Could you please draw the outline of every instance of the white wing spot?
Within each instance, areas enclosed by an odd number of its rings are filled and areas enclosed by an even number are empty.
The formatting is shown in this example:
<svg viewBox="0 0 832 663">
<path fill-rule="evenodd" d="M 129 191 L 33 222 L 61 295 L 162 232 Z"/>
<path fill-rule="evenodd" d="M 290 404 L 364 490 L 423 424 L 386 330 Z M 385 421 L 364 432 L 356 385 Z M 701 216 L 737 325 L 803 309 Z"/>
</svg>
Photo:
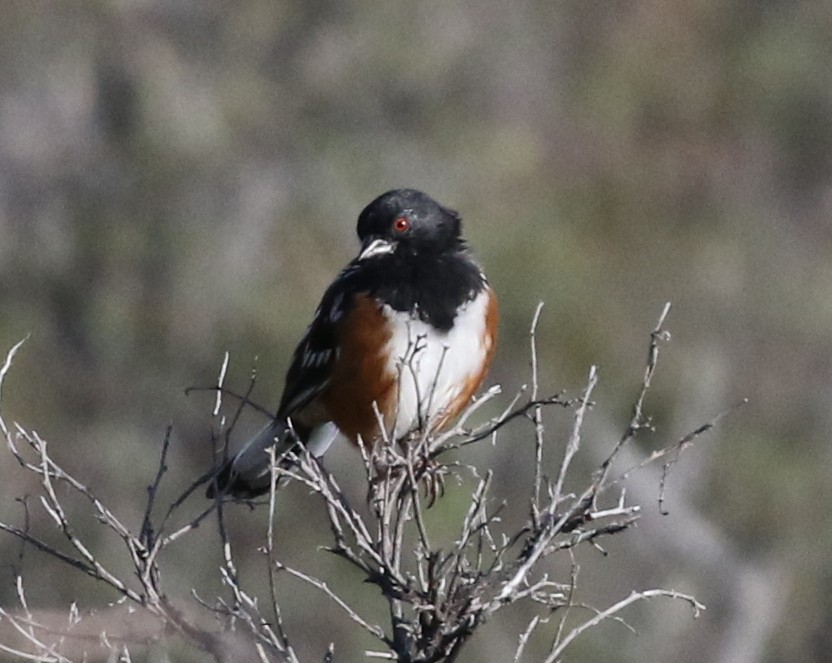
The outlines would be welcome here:
<svg viewBox="0 0 832 663">
<path fill-rule="evenodd" d="M 313 351 L 308 348 L 305 348 L 302 360 L 302 367 L 307 368 L 314 368 L 322 366 L 328 361 L 332 354 L 332 349 L 325 349 Z"/>
<path fill-rule="evenodd" d="M 332 323 L 336 322 L 343 316 L 343 307 L 344 293 L 340 291 L 336 296 L 329 309 L 328 314 L 328 320 Z"/>
</svg>

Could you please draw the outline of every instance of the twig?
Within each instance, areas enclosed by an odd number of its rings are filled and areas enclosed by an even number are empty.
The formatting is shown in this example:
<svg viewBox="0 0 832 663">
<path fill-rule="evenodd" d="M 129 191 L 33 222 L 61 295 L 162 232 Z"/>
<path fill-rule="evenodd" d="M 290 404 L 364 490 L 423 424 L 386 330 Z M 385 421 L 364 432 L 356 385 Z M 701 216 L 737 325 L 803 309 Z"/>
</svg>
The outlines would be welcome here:
<svg viewBox="0 0 832 663">
<path fill-rule="evenodd" d="M 529 622 L 525 630 L 520 635 L 518 639 L 518 644 L 513 661 L 516 663 L 520 663 L 527 643 L 533 632 L 542 621 L 546 622 L 539 615 L 535 615 Z"/>
<path fill-rule="evenodd" d="M 199 386 L 193 386 L 185 389 L 185 394 L 189 395 L 193 392 L 212 391 L 216 391 L 220 392 L 224 395 L 229 396 L 237 400 L 240 404 L 251 408 L 257 412 L 270 418 L 274 417 L 273 413 L 267 408 L 249 399 L 249 392 L 245 395 L 239 394 L 222 386 L 212 385 L 207 387 Z"/>
<path fill-rule="evenodd" d="M 215 404 L 213 412 L 213 416 L 217 416 L 220 411 L 222 403 L 223 387 L 229 363 L 230 355 L 226 350 L 219 374 L 217 384 L 217 390 Z M 188 393 L 186 389 L 186 394 Z"/>
<path fill-rule="evenodd" d="M 554 489 L 552 504 L 557 506 L 562 500 L 563 486 L 572 461 L 580 446 L 581 434 L 584 419 L 592 393 L 598 381 L 597 370 L 595 366 L 591 366 L 586 386 L 578 408 L 575 413 L 572 429 L 559 470 Z"/>
<path fill-rule="evenodd" d="M 154 536 L 151 518 L 155 502 L 156 496 L 164 474 L 167 470 L 167 458 L 172 430 L 172 426 L 168 426 L 164 435 L 158 468 L 153 481 L 147 488 L 148 495 L 144 514 L 140 530 L 139 538 L 146 548 L 152 547 L 154 543 Z"/>
<path fill-rule="evenodd" d="M 542 476 L 542 459 L 544 430 L 541 404 L 534 407 L 533 417 L 535 426 L 535 446 L 533 496 L 531 510 L 534 528 L 540 527 L 539 516 L 540 495 Z M 532 384 L 531 401 L 537 401 L 539 392 L 538 363 L 536 337 L 537 328 L 544 303 L 540 301 L 536 308 L 529 331 L 532 378 Z"/>
<path fill-rule="evenodd" d="M 640 431 L 646 425 L 643 410 L 643 404 L 657 366 L 660 342 L 670 340 L 670 333 L 663 329 L 665 321 L 670 311 L 671 303 L 667 302 L 664 307 L 657 323 L 650 335 L 650 342 L 648 350 L 648 357 L 639 394 L 634 404 L 632 417 L 626 429 L 601 466 L 596 482 L 597 487 L 605 485 L 612 463 L 622 447 Z M 597 491 L 593 496 L 593 500 L 597 499 Z"/>
<path fill-rule="evenodd" d="M 692 596 L 670 590 L 658 589 L 634 591 L 628 596 L 604 610 L 600 611 L 597 615 L 576 627 L 565 636 L 550 652 L 544 663 L 553 663 L 557 661 L 569 644 L 589 629 L 614 616 L 633 603 L 657 597 L 666 597 L 690 603 L 694 611 L 694 617 L 698 617 L 701 611 L 705 610 L 705 606 L 700 603 Z"/>
<path fill-rule="evenodd" d="M 28 340 L 29 336 L 27 335 L 13 346 L 8 352 L 1 368 L 0 366 L 0 409 L 2 406 L 2 388 L 7 374 L 11 366 L 17 352 L 24 343 Z M 13 446 L 11 439 L 11 435 L 6 425 L 4 418 L 0 415 L 0 429 L 9 442 Z"/>
<path fill-rule="evenodd" d="M 277 562 L 277 568 L 302 581 L 314 587 L 322 592 L 345 612 L 351 620 L 359 625 L 365 630 L 382 642 L 388 645 L 392 645 L 392 641 L 386 636 L 383 630 L 380 626 L 369 623 L 363 618 L 343 599 L 336 594 L 329 586 L 326 582 L 298 570 Z"/>
</svg>

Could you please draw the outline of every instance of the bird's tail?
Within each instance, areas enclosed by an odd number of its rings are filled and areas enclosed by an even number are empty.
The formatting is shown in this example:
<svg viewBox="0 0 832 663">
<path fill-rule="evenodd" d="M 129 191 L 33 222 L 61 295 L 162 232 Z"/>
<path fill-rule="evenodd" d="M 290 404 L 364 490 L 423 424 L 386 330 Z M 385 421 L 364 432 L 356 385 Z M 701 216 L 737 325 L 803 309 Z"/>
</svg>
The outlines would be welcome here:
<svg viewBox="0 0 832 663">
<path fill-rule="evenodd" d="M 281 457 L 295 445 L 296 439 L 286 420 L 275 419 L 244 445 L 236 455 L 229 459 L 220 467 L 209 485 L 206 493 L 207 497 L 212 499 L 218 495 L 226 494 L 241 499 L 257 497 L 269 491 L 271 480 L 269 448 L 274 446 L 277 458 Z"/>
<path fill-rule="evenodd" d="M 270 456 L 266 451 L 271 447 L 275 447 L 275 457 L 280 464 L 288 462 L 285 456 L 292 451 L 298 451 L 298 436 L 286 419 L 275 419 L 243 446 L 239 452 L 220 467 L 212 479 L 206 492 L 207 497 L 212 499 L 221 494 L 242 499 L 252 498 L 268 493 L 271 483 L 271 471 Z M 333 423 L 327 422 L 314 427 L 304 436 L 307 449 L 314 457 L 322 457 L 338 435 L 338 430 Z"/>
</svg>

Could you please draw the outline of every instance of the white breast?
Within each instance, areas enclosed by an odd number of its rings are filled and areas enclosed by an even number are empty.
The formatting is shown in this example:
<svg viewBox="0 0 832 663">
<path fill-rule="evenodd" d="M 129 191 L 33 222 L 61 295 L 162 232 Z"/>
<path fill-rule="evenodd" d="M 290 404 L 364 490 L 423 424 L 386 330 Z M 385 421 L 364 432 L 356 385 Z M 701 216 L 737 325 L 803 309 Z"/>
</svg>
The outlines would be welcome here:
<svg viewBox="0 0 832 663">
<path fill-rule="evenodd" d="M 395 440 L 412 430 L 434 423 L 445 407 L 458 397 L 462 386 L 479 371 L 488 349 L 484 344 L 488 295 L 485 289 L 474 299 L 464 305 L 457 315 L 452 329 L 447 332 L 438 331 L 430 325 L 404 312 L 398 312 L 385 305 L 382 313 L 391 320 L 393 331 L 389 344 L 391 363 L 390 369 L 399 374 L 398 410 L 394 431 Z"/>
</svg>

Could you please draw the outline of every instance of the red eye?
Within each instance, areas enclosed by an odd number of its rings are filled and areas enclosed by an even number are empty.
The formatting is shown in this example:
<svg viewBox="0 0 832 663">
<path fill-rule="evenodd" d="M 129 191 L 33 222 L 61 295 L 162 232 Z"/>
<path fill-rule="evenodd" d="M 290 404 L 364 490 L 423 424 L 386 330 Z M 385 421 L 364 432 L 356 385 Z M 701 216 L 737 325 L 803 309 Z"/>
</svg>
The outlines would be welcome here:
<svg viewBox="0 0 832 663">
<path fill-rule="evenodd" d="M 397 218 L 394 222 L 393 226 L 396 232 L 401 233 L 407 231 L 410 227 L 410 222 L 406 217 L 402 216 Z"/>
</svg>

